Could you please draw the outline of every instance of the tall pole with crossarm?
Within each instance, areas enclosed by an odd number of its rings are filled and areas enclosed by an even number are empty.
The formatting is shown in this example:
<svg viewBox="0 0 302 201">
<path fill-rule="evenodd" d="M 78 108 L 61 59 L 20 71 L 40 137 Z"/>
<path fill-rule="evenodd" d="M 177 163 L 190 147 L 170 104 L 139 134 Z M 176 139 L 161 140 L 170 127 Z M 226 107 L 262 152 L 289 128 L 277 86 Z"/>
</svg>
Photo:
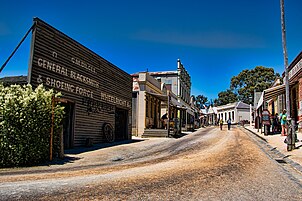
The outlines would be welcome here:
<svg viewBox="0 0 302 201">
<path fill-rule="evenodd" d="M 294 122 L 291 122 L 290 100 L 289 86 L 288 67 L 288 57 L 286 43 L 286 36 L 285 21 L 284 4 L 284 0 L 280 0 L 281 12 L 281 20 L 282 36 L 282 40 L 283 52 L 284 60 L 285 80 L 285 84 L 286 100 L 287 118 L 289 122 L 287 135 L 287 150 L 290 151 L 294 149 L 295 147 L 295 133 L 294 135 L 295 130 L 294 126 Z M 293 125 L 290 124 L 293 123 Z"/>
</svg>

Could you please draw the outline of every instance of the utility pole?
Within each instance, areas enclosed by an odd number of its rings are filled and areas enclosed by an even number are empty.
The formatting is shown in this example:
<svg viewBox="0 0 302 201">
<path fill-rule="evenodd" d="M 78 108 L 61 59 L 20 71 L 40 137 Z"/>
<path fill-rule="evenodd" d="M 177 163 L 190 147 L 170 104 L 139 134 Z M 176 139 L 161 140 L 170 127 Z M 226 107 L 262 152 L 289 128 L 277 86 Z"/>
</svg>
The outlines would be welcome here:
<svg viewBox="0 0 302 201">
<path fill-rule="evenodd" d="M 292 120 L 291 122 L 290 100 L 289 82 L 288 71 L 288 57 L 286 43 L 286 34 L 285 23 L 284 4 L 284 0 L 280 0 L 281 12 L 281 19 L 282 37 L 283 53 L 284 59 L 285 79 L 286 102 L 287 115 L 287 119 L 289 123 L 288 125 L 287 134 L 287 150 L 290 151 L 294 149 L 295 149 L 295 124 Z"/>
</svg>

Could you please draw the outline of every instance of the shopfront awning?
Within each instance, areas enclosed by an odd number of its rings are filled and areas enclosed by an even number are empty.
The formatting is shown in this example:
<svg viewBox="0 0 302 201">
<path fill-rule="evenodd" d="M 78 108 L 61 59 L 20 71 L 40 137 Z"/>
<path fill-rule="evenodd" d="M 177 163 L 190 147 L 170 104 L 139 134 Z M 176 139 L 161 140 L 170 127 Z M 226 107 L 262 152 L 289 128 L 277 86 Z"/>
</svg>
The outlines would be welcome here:
<svg viewBox="0 0 302 201">
<path fill-rule="evenodd" d="M 182 106 L 181 103 L 179 103 L 176 99 L 172 98 L 170 100 L 170 104 L 171 104 L 176 107 L 179 108 L 183 107 Z"/>
<path fill-rule="evenodd" d="M 162 101 L 167 101 L 168 99 L 168 95 L 157 94 L 155 93 L 149 92 L 145 92 L 157 98 Z"/>
<path fill-rule="evenodd" d="M 162 101 L 167 102 L 168 100 L 168 95 L 158 94 L 150 92 L 145 92 L 157 98 Z M 170 100 L 170 105 L 171 105 L 178 108 L 179 109 L 187 109 L 183 107 L 181 103 L 178 102 L 175 98 L 171 97 Z"/>
<path fill-rule="evenodd" d="M 285 94 L 285 85 L 283 85 L 285 84 L 269 88 L 263 91 L 257 105 L 257 109 L 263 105 L 263 103 L 271 99 L 278 97 L 280 95 Z"/>
<path fill-rule="evenodd" d="M 187 113 L 193 116 L 195 116 L 194 111 L 192 108 L 187 108 Z"/>
</svg>

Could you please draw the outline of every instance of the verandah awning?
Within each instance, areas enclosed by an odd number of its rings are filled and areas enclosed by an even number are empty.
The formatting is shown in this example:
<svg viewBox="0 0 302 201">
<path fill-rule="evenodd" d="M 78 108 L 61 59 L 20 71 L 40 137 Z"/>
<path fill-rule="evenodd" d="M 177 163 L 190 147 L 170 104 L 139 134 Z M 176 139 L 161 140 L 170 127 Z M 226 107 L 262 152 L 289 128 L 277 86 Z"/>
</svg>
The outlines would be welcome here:
<svg viewBox="0 0 302 201">
<path fill-rule="evenodd" d="M 285 94 L 285 85 L 283 84 L 281 85 L 269 88 L 263 91 L 257 105 L 257 109 L 263 105 L 264 101 L 266 102 L 267 101 L 274 98 L 278 97 L 280 95 Z"/>
<path fill-rule="evenodd" d="M 168 99 L 168 95 L 158 94 L 150 92 L 145 91 L 147 92 L 146 93 L 151 95 L 157 98 L 162 101 L 167 101 Z"/>
<path fill-rule="evenodd" d="M 147 93 L 159 99 L 159 100 L 167 102 L 168 100 L 168 95 L 158 94 L 150 92 L 145 92 Z M 172 97 L 171 96 L 170 103 L 170 104 L 178 108 L 182 109 L 182 105 L 175 99 Z"/>
</svg>

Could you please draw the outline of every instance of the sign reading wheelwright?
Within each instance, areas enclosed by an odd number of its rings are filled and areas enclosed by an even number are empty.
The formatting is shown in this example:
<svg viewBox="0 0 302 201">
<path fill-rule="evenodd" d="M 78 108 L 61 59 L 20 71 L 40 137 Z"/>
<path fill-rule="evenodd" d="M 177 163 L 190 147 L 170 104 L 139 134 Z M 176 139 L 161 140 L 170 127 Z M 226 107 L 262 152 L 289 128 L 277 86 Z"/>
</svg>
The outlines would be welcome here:
<svg viewBox="0 0 302 201">
<path fill-rule="evenodd" d="M 114 114 L 117 108 L 124 110 L 128 113 L 127 119 L 131 113 L 132 83 L 131 76 L 114 65 L 88 49 L 66 35 L 36 17 L 34 20 L 35 26 L 33 32 L 31 51 L 31 62 L 29 68 L 29 81 L 34 86 L 41 84 L 49 88 L 52 88 L 62 93 L 64 98 L 68 99 L 73 104 L 75 117 L 71 119 L 74 123 L 73 127 L 74 133 L 71 137 L 74 141 L 75 145 L 82 145 L 86 138 L 93 138 L 95 142 L 102 142 L 103 136 L 102 137 L 101 125 L 105 123 L 116 124 Z M 128 139 L 125 135 L 123 138 Z"/>
</svg>

